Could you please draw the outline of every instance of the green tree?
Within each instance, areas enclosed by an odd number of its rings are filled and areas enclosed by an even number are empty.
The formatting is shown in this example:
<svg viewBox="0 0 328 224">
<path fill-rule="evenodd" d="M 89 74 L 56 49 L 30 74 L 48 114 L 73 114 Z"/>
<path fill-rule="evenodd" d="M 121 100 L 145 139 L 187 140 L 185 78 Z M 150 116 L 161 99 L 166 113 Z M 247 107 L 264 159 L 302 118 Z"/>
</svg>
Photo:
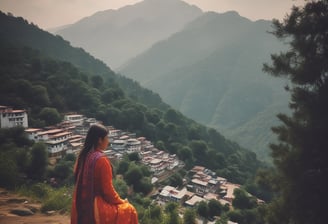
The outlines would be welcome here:
<svg viewBox="0 0 328 224">
<path fill-rule="evenodd" d="M 208 205 L 205 201 L 201 201 L 201 203 L 200 201 L 197 207 L 197 213 L 201 216 L 205 218 L 209 217 L 208 216 Z"/>
<path fill-rule="evenodd" d="M 15 185 L 17 182 L 18 171 L 17 164 L 10 158 L 9 153 L 6 153 L 0 152 L 0 186 L 3 187 L 7 188 L 12 189 L 16 186 Z"/>
<path fill-rule="evenodd" d="M 166 149 L 165 144 L 163 141 L 160 140 L 155 143 L 156 148 L 160 149 L 161 150 L 165 150 Z"/>
<path fill-rule="evenodd" d="M 206 160 L 208 151 L 208 147 L 205 141 L 201 140 L 193 140 L 190 145 L 190 146 L 192 150 L 193 156 L 196 161 L 199 162 L 200 165 L 204 165 L 206 164 Z"/>
<path fill-rule="evenodd" d="M 135 165 L 131 165 L 131 163 L 128 170 L 125 174 L 125 178 L 126 182 L 130 185 L 134 185 L 138 184 L 143 176 L 141 169 Z"/>
<path fill-rule="evenodd" d="M 70 176 L 73 172 L 73 166 L 72 162 L 62 160 L 58 163 L 56 165 L 53 172 L 54 176 L 60 179 L 60 180 L 64 180 Z"/>
<path fill-rule="evenodd" d="M 90 78 L 91 84 L 94 88 L 98 88 L 98 89 L 102 87 L 104 82 L 102 77 L 98 75 L 95 75 Z"/>
<path fill-rule="evenodd" d="M 221 203 L 218 200 L 212 199 L 208 202 L 208 213 L 209 217 L 219 216 L 220 215 L 222 211 L 222 207 Z"/>
<path fill-rule="evenodd" d="M 239 223 L 242 223 L 243 222 L 243 218 L 242 211 L 238 209 L 234 210 L 233 210 L 228 213 L 228 215 L 231 221 Z"/>
<path fill-rule="evenodd" d="M 76 158 L 76 155 L 73 153 L 68 153 L 68 155 L 67 153 L 63 159 L 64 161 L 68 161 L 75 162 Z"/>
<path fill-rule="evenodd" d="M 183 184 L 183 180 L 180 174 L 178 173 L 174 173 L 169 179 L 171 187 L 172 186 L 177 187 L 181 187 Z"/>
<path fill-rule="evenodd" d="M 110 103 L 116 100 L 121 99 L 125 96 L 124 95 L 123 91 L 119 88 L 110 88 L 106 89 L 102 94 L 101 97 L 102 101 L 106 103 Z"/>
<path fill-rule="evenodd" d="M 48 163 L 48 155 L 47 150 L 45 144 L 40 142 L 33 145 L 31 152 L 31 162 L 28 169 L 28 176 L 32 179 L 39 180 L 43 180 L 43 179 L 45 176 L 46 170 Z"/>
<path fill-rule="evenodd" d="M 122 114 L 126 120 L 125 124 L 125 128 L 129 128 L 133 130 L 136 129 L 140 129 L 145 119 L 144 113 L 136 107 L 132 107 L 131 105 L 131 107 L 123 109 L 122 112 Z"/>
<path fill-rule="evenodd" d="M 44 107 L 39 114 L 39 117 L 43 120 L 44 120 L 46 125 L 48 126 L 53 125 L 58 123 L 62 120 L 61 116 L 57 110 L 56 108 Z"/>
<path fill-rule="evenodd" d="M 165 209 L 164 209 L 167 216 L 167 219 L 165 220 L 164 221 L 165 224 L 179 224 L 181 220 L 180 219 L 178 213 L 178 204 L 173 202 L 170 202 L 166 204 Z"/>
<path fill-rule="evenodd" d="M 162 224 L 162 210 L 160 206 L 149 205 L 148 208 L 145 209 L 144 214 L 141 214 L 143 216 L 140 223 L 149 224 Z M 138 216 L 140 217 L 142 216 Z"/>
<path fill-rule="evenodd" d="M 193 140 L 200 140 L 202 138 L 201 135 L 201 127 L 198 125 L 194 124 L 193 126 L 192 124 L 188 131 L 188 139 Z"/>
<path fill-rule="evenodd" d="M 128 186 L 124 180 L 119 178 L 116 178 L 113 180 L 113 184 L 116 190 L 120 196 L 122 198 L 126 198 L 128 195 Z"/>
<path fill-rule="evenodd" d="M 14 144 L 18 147 L 23 147 L 30 146 L 34 143 L 28 139 L 24 130 L 24 127 L 20 126 L 16 126 L 18 127 L 8 128 L 1 128 L 0 131 L 0 146 L 6 144 Z M 3 149 L 1 148 L 0 148 L 1 151 Z"/>
<path fill-rule="evenodd" d="M 234 195 L 235 197 L 232 202 L 233 207 L 237 209 L 250 209 L 256 207 L 257 203 L 255 198 L 251 196 L 249 196 L 247 192 L 241 189 L 237 188 L 234 191 Z"/>
<path fill-rule="evenodd" d="M 196 221 L 196 214 L 194 210 L 192 209 L 186 209 L 184 214 L 183 217 L 183 224 L 194 224 L 198 223 Z"/>
<path fill-rule="evenodd" d="M 147 111 L 145 115 L 148 121 L 154 124 L 157 124 L 160 120 L 162 115 L 160 110 L 156 109 L 151 109 Z"/>
<path fill-rule="evenodd" d="M 290 106 L 293 115 L 278 114 L 278 118 L 282 121 L 282 126 L 271 128 L 279 137 L 279 143 L 270 145 L 276 171 L 273 175 L 271 186 L 277 192 L 275 200 L 271 203 L 269 221 L 271 223 L 294 223 L 303 224 L 308 223 L 317 224 L 326 223 L 328 219 L 327 209 L 324 205 L 328 200 L 328 141 L 327 137 L 328 129 L 328 30 L 328 0 L 311 0 L 301 7 L 293 7 L 291 13 L 281 22 L 277 20 L 273 20 L 274 28 L 273 35 L 289 43 L 289 49 L 279 54 L 271 55 L 272 65 L 264 64 L 264 70 L 272 75 L 289 79 L 291 83 L 285 88 L 291 93 Z"/>
<path fill-rule="evenodd" d="M 179 224 L 181 220 L 180 219 L 179 214 L 178 216 L 178 212 L 179 211 L 175 210 L 174 211 L 168 214 L 168 219 L 166 223 L 169 224 Z"/>
<path fill-rule="evenodd" d="M 192 159 L 192 155 L 191 150 L 188 146 L 184 146 L 181 148 L 179 148 L 177 154 L 180 159 L 184 161 L 185 160 Z"/>
<path fill-rule="evenodd" d="M 150 178 L 144 177 L 142 177 L 142 178 L 137 181 L 139 182 L 135 182 L 134 185 L 134 190 L 137 192 L 144 193 L 142 194 L 147 195 L 153 188 L 153 184 L 152 186 Z"/>
<path fill-rule="evenodd" d="M 178 204 L 173 202 L 170 202 L 166 204 L 165 207 L 165 211 L 166 213 L 170 213 L 174 211 L 175 210 L 177 210 L 178 206 Z"/>
<path fill-rule="evenodd" d="M 17 79 L 13 86 L 9 86 L 10 88 L 15 90 L 15 93 L 19 96 L 24 98 L 25 97 L 33 97 L 32 95 L 32 91 L 33 87 L 30 81 L 23 79 Z"/>
<path fill-rule="evenodd" d="M 161 220 L 162 210 L 161 212 L 161 207 L 159 206 L 151 206 L 150 209 L 150 218 L 153 219 Z"/>
<path fill-rule="evenodd" d="M 135 161 L 136 162 L 140 161 L 140 158 L 138 152 L 132 152 L 134 153 L 130 153 L 128 156 L 129 160 L 131 161 Z"/>
<path fill-rule="evenodd" d="M 173 109 L 168 109 L 165 114 L 164 116 L 165 120 L 169 123 L 169 122 L 179 125 L 177 124 L 182 124 L 183 122 L 183 118 L 182 114 L 177 111 Z"/>
<path fill-rule="evenodd" d="M 177 129 L 177 125 L 176 125 L 173 123 L 170 122 L 166 124 L 165 128 L 165 132 L 166 132 L 168 136 L 168 140 L 166 140 L 170 142 L 177 141 L 178 141 L 179 137 L 179 134 Z M 174 153 L 173 151 L 172 153 Z"/>
<path fill-rule="evenodd" d="M 36 85 L 31 88 L 32 94 L 32 102 L 41 107 L 46 106 L 48 106 L 50 103 L 50 101 L 47 89 L 44 86 L 40 85 Z"/>
<path fill-rule="evenodd" d="M 28 150 L 24 149 L 18 149 L 15 154 L 15 158 L 18 170 L 23 173 L 26 172 L 27 169 L 29 164 L 29 154 Z"/>
<path fill-rule="evenodd" d="M 117 172 L 119 174 L 123 174 L 128 170 L 129 166 L 129 162 L 125 160 L 123 160 L 119 162 Z"/>
</svg>

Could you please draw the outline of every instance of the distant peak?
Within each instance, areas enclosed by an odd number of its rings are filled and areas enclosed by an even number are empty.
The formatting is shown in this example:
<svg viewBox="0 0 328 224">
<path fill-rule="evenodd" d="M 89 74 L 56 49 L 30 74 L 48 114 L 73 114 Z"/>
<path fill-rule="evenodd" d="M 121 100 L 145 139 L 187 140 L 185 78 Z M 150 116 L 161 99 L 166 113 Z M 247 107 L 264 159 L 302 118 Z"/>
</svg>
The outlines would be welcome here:
<svg viewBox="0 0 328 224">
<path fill-rule="evenodd" d="M 241 17 L 239 13 L 235 11 L 228 11 L 221 13 L 213 11 L 208 11 L 204 13 L 204 15 L 209 16 L 218 16 L 233 17 Z"/>
<path fill-rule="evenodd" d="M 192 4 L 189 4 L 189 3 L 182 0 L 144 0 L 138 3 L 153 3 L 164 4 L 162 3 L 167 4 L 172 4 L 172 3 L 176 4 L 180 4 L 192 6 L 196 6 Z"/>
<path fill-rule="evenodd" d="M 222 13 L 223 15 L 232 16 L 236 16 L 240 17 L 240 14 L 236 11 L 231 11 L 233 10 Z"/>
</svg>

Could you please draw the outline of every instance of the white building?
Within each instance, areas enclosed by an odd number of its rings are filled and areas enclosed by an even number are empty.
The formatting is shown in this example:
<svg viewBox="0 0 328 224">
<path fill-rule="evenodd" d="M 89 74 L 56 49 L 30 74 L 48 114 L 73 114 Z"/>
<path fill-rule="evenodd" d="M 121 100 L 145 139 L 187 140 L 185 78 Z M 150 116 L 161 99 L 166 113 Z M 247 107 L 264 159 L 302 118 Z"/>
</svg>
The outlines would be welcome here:
<svg viewBox="0 0 328 224">
<path fill-rule="evenodd" d="M 185 205 L 188 207 L 193 207 L 198 203 L 202 201 L 203 201 L 207 200 L 203 198 L 196 195 L 193 196 L 193 197 L 185 202 Z"/>
<path fill-rule="evenodd" d="M 26 130 L 25 128 L 25 133 L 27 133 L 28 139 L 31 140 L 37 141 L 38 140 L 38 136 L 41 131 L 42 133 L 42 129 L 36 128 L 27 128 Z"/>
<path fill-rule="evenodd" d="M 52 129 L 48 130 L 36 129 L 28 128 L 30 129 L 25 129 L 25 133 L 27 133 L 29 139 L 38 142 L 42 141 L 43 142 L 47 145 L 47 149 L 49 153 L 49 157 L 60 157 L 65 154 L 68 149 L 69 144 L 72 137 L 72 132 L 64 130 L 65 129 Z M 81 145 L 82 143 L 81 142 L 77 142 L 77 144 Z M 73 150 L 73 148 L 70 149 Z M 76 148 L 78 147 L 77 145 Z"/>
<path fill-rule="evenodd" d="M 109 131 L 108 135 L 110 140 L 110 142 L 116 140 L 114 139 L 118 139 L 121 134 L 122 131 L 118 129 L 110 128 L 109 127 Z"/>
<path fill-rule="evenodd" d="M 84 136 L 80 135 L 70 135 L 68 141 L 69 142 L 68 145 L 66 153 L 70 153 L 75 154 L 77 155 L 81 150 L 83 146 L 83 143 L 85 139 Z"/>
<path fill-rule="evenodd" d="M 74 125 L 77 126 L 82 126 L 84 121 L 84 116 L 80 114 L 68 114 L 64 116 L 64 121 L 68 121 Z"/>
<path fill-rule="evenodd" d="M 191 183 L 192 183 L 194 190 L 197 195 L 202 196 L 206 193 L 208 192 L 208 182 L 202 181 L 198 179 L 192 179 Z"/>
<path fill-rule="evenodd" d="M 0 127 L 3 128 L 10 128 L 18 126 L 23 126 L 21 127 L 27 128 L 28 126 L 28 119 L 27 112 L 24 110 L 14 110 L 10 107 L 4 106 L 0 106 Z"/>
<path fill-rule="evenodd" d="M 187 189 L 186 188 L 180 189 L 182 190 L 177 190 L 176 188 L 167 185 L 167 186 L 164 187 L 159 195 L 159 197 L 162 201 L 166 202 L 171 201 L 175 202 L 180 203 L 187 193 Z"/>
<path fill-rule="evenodd" d="M 141 142 L 134 138 L 131 138 L 127 140 L 126 144 L 126 148 L 128 153 L 136 152 L 140 152 L 141 150 Z"/>
<path fill-rule="evenodd" d="M 116 151 L 125 151 L 126 142 L 127 141 L 118 139 L 113 141 L 110 144 L 111 148 Z"/>
<path fill-rule="evenodd" d="M 65 154 L 67 149 L 68 149 L 69 138 L 71 134 L 71 132 L 67 132 L 63 131 L 65 132 L 61 132 L 54 135 L 49 136 L 49 138 L 46 142 L 48 148 L 49 156 L 52 157 L 60 157 Z"/>
<path fill-rule="evenodd" d="M 165 168 L 164 163 L 161 159 L 153 158 L 150 161 L 149 165 L 150 167 L 150 171 L 155 173 L 154 174 L 155 176 L 161 174 L 164 170 Z"/>
</svg>

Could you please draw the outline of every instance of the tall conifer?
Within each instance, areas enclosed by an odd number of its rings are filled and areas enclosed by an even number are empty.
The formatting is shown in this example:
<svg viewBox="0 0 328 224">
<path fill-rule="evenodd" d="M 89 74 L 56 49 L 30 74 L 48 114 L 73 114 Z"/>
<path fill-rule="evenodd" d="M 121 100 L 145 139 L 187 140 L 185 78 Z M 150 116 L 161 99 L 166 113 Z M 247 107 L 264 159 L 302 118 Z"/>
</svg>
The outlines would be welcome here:
<svg viewBox="0 0 328 224">
<path fill-rule="evenodd" d="M 313 224 L 328 223 L 327 205 L 328 201 L 328 82 L 328 0 L 312 0 L 307 2 L 301 7 L 293 7 L 291 13 L 281 22 L 277 20 L 273 20 L 274 28 L 273 33 L 276 37 L 285 41 L 289 44 L 289 49 L 285 52 L 271 56 L 272 64 L 264 64 L 264 70 L 274 76 L 287 78 L 290 82 L 286 88 L 290 93 L 291 97 L 290 101 L 291 115 L 279 114 L 279 118 L 282 122 L 282 126 L 271 128 L 279 137 L 279 143 L 271 145 L 272 155 L 276 170 L 271 179 L 273 188 L 277 192 L 277 196 L 270 206 L 268 223 Z"/>
</svg>

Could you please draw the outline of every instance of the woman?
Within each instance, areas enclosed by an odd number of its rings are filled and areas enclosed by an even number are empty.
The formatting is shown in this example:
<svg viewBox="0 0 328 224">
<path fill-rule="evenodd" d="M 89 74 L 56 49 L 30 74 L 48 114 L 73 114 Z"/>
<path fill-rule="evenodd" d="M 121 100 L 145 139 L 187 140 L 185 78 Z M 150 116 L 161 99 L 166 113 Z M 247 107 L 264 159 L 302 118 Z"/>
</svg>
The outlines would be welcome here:
<svg viewBox="0 0 328 224">
<path fill-rule="evenodd" d="M 113 187 L 112 178 L 112 168 L 109 159 L 101 152 L 106 149 L 109 143 L 108 136 L 108 130 L 103 125 L 97 124 L 91 126 L 87 134 L 82 151 L 78 157 L 75 167 L 74 173 L 75 179 L 75 190 L 74 188 L 71 216 L 71 224 L 129 224 L 127 223 L 136 224 L 138 223 L 137 214 L 135 208 L 125 200 L 122 200 Z"/>
</svg>

